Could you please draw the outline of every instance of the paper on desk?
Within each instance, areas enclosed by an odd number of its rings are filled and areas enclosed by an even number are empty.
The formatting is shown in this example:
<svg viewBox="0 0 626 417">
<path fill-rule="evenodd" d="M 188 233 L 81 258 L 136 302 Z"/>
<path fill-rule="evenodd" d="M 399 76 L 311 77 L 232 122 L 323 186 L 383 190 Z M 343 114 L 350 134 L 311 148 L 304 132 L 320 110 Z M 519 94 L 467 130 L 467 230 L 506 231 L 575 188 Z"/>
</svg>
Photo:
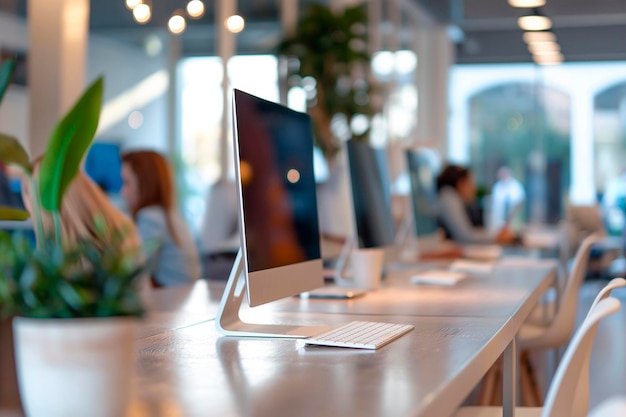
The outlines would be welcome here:
<svg viewBox="0 0 626 417">
<path fill-rule="evenodd" d="M 474 274 L 487 274 L 493 271 L 495 263 L 494 261 L 478 261 L 472 260 L 460 259 L 455 261 L 450 265 L 449 269 L 452 271 L 457 271 L 469 273 Z"/>
<path fill-rule="evenodd" d="M 468 276 L 463 272 L 444 270 L 428 270 L 415 274 L 411 279 L 411 283 L 416 284 L 421 284 L 442 285 L 449 286 L 454 285 L 461 280 Z"/>
</svg>

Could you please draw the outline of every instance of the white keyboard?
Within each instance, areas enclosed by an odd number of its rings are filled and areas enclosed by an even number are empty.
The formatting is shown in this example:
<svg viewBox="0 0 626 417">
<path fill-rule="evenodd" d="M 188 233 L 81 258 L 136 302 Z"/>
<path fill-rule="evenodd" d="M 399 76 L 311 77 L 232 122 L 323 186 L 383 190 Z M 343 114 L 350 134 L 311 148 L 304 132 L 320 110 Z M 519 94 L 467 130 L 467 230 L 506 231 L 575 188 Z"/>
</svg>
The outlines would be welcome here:
<svg viewBox="0 0 626 417">
<path fill-rule="evenodd" d="M 412 330 L 415 326 L 409 325 L 374 322 L 354 321 L 345 325 L 311 338 L 305 339 L 305 344 L 365 349 L 376 349 L 396 339 Z"/>
</svg>

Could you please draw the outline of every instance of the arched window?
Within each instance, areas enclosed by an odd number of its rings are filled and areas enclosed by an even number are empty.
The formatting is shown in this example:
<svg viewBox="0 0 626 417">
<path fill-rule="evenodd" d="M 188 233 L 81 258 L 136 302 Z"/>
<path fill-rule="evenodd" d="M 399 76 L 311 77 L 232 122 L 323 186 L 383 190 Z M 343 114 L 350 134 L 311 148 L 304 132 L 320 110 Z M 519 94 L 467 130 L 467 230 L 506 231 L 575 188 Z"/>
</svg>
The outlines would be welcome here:
<svg viewBox="0 0 626 417">
<path fill-rule="evenodd" d="M 496 180 L 496 172 L 501 165 L 508 165 L 513 174 L 524 186 L 527 195 L 524 216 L 528 221 L 557 222 L 562 215 L 563 207 L 570 181 L 570 98 L 567 94 L 553 88 L 536 83 L 515 82 L 490 87 L 477 93 L 470 98 L 469 114 L 470 128 L 470 164 L 480 191 L 489 192 Z"/>
<path fill-rule="evenodd" d="M 596 187 L 600 195 L 605 215 L 605 219 L 608 230 L 613 234 L 620 234 L 625 224 L 626 202 L 626 81 L 606 88 L 594 96 L 594 137 L 595 141 L 594 152 L 595 177 Z"/>
</svg>

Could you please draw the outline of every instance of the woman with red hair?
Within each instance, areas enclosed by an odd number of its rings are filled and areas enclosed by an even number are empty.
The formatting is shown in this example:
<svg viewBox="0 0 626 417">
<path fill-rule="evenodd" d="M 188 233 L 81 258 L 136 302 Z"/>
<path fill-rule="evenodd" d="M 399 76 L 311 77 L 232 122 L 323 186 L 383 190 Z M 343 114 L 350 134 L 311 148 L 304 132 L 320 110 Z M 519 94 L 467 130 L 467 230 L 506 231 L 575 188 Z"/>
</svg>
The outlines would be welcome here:
<svg viewBox="0 0 626 417">
<path fill-rule="evenodd" d="M 150 272 L 155 286 L 172 286 L 190 283 L 200 277 L 200 266 L 196 246 L 189 229 L 179 213 L 176 201 L 176 195 L 172 172 L 168 161 L 159 153 L 152 151 L 132 151 L 122 155 L 122 168 L 121 173 L 123 184 L 121 193 L 126 202 L 132 216 L 136 223 L 144 245 L 154 242 L 158 243 L 154 270 Z"/>
</svg>

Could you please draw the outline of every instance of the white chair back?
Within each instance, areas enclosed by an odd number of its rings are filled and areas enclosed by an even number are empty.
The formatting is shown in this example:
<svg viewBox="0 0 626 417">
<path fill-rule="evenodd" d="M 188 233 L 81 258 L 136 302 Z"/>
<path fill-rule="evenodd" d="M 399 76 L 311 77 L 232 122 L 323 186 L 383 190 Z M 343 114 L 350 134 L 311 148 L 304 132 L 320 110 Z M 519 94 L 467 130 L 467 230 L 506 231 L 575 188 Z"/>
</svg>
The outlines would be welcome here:
<svg viewBox="0 0 626 417">
<path fill-rule="evenodd" d="M 588 264 L 589 257 L 593 244 L 601 239 L 600 235 L 592 234 L 583 240 L 577 251 L 573 262 L 572 267 L 559 300 L 559 305 L 553 320 L 550 323 L 548 330 L 542 333 L 540 338 L 529 340 L 520 340 L 520 348 L 541 349 L 555 348 L 564 345 L 570 338 L 574 330 L 576 323 L 576 317 L 578 306 L 578 294 L 581 284 L 584 279 Z"/>
<path fill-rule="evenodd" d="M 576 332 L 561 361 L 549 389 L 541 417 L 563 416 L 574 417 L 587 417 L 589 398 L 588 382 L 589 372 L 589 360 L 596 330 L 600 320 L 618 311 L 621 303 L 615 298 L 606 298 L 593 307 L 580 327 Z M 579 384 L 579 381 L 587 381 L 587 384 Z"/>
</svg>

